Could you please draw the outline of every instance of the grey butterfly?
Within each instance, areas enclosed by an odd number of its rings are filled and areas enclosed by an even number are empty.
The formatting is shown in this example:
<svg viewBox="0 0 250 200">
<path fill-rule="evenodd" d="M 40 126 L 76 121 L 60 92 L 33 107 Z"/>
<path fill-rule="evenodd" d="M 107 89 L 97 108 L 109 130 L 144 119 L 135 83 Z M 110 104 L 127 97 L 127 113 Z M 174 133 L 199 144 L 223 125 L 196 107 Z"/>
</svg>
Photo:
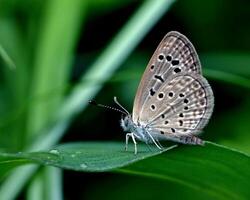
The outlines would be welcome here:
<svg viewBox="0 0 250 200">
<path fill-rule="evenodd" d="M 202 76 L 201 65 L 197 54 L 191 42 L 183 35 L 178 32 L 170 31 L 163 39 L 154 53 L 143 75 L 135 97 L 132 116 L 126 110 L 126 116 L 121 119 L 121 125 L 126 134 L 126 149 L 127 151 L 128 141 L 131 136 L 135 148 L 134 153 L 137 154 L 137 144 L 136 140 L 142 141 L 148 144 L 153 143 L 157 148 L 162 149 L 159 140 L 170 140 L 185 144 L 200 145 L 205 144 L 198 136 L 210 118 L 214 107 L 214 98 L 212 90 L 206 79 Z M 120 105 L 116 99 L 116 103 Z"/>
</svg>

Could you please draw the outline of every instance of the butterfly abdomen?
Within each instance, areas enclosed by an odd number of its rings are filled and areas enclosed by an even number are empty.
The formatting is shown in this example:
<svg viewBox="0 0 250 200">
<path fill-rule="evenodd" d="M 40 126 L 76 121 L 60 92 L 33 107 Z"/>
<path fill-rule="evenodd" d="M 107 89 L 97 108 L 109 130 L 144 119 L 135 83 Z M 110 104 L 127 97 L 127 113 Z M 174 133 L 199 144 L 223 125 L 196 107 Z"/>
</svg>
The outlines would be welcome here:
<svg viewBox="0 0 250 200">
<path fill-rule="evenodd" d="M 204 145 L 204 141 L 197 137 L 193 135 L 189 135 L 191 136 L 182 136 L 179 138 L 179 142 L 184 144 L 197 145 Z"/>
</svg>

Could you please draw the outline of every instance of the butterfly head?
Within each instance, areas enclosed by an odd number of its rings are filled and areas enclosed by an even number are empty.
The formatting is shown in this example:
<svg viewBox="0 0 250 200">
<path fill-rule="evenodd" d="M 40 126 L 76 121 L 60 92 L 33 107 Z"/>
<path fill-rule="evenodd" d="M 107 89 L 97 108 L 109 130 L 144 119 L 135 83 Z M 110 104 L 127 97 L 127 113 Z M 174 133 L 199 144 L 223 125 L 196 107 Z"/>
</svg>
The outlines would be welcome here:
<svg viewBox="0 0 250 200">
<path fill-rule="evenodd" d="M 133 132 L 133 130 L 135 126 L 135 124 L 133 122 L 131 115 L 129 115 L 131 114 L 127 115 L 124 117 L 122 117 L 121 122 L 121 126 L 125 132 Z"/>
</svg>

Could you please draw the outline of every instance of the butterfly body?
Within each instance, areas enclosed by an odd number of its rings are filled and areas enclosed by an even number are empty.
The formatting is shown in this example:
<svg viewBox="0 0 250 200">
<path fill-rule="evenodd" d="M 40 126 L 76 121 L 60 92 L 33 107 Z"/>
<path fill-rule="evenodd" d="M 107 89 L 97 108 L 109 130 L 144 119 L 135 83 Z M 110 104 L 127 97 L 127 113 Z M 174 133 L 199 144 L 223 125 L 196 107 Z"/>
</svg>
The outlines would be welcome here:
<svg viewBox="0 0 250 200">
<path fill-rule="evenodd" d="M 131 136 L 133 140 L 135 145 L 135 154 L 137 153 L 136 140 L 137 139 L 140 141 L 147 143 L 145 144 L 150 144 L 154 143 L 160 150 L 162 149 L 161 145 L 159 143 L 160 140 L 169 140 L 185 144 L 202 145 L 205 143 L 199 138 L 192 135 L 183 135 L 182 137 L 176 136 L 172 135 L 174 134 L 169 134 L 169 136 L 159 134 L 158 131 L 151 128 L 147 125 L 143 125 L 137 122 L 138 123 L 133 122 L 131 115 L 126 115 L 125 117 L 121 119 L 121 126 L 126 133 L 126 145 L 125 149 L 127 150 L 128 140 Z"/>
<path fill-rule="evenodd" d="M 148 130 L 147 126 L 143 125 L 142 124 L 133 122 L 131 115 L 128 115 L 121 119 L 121 125 L 123 129 L 125 132 L 133 134 L 135 138 L 136 138 L 141 141 L 145 142 L 147 144 L 152 143 L 152 142 L 148 134 L 147 135 Z"/>
<path fill-rule="evenodd" d="M 135 153 L 137 153 L 136 140 L 142 141 L 148 144 L 153 143 L 161 150 L 160 140 L 171 140 L 186 144 L 203 145 L 204 143 L 197 135 L 202 131 L 211 116 L 214 104 L 214 99 L 212 90 L 206 79 L 202 75 L 201 65 L 197 54 L 191 42 L 183 35 L 175 31 L 170 31 L 163 39 L 154 53 L 143 75 L 135 97 L 132 116 L 129 114 L 121 120 L 121 126 L 126 133 L 126 150 L 129 137 L 131 137 L 135 145 Z"/>
</svg>

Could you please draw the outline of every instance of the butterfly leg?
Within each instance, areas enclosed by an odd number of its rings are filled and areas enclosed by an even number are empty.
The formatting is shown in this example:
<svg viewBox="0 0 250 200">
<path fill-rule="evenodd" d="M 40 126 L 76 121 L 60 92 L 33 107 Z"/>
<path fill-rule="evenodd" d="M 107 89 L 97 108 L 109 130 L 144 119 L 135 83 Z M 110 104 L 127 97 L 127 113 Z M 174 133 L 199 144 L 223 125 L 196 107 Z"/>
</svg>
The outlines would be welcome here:
<svg viewBox="0 0 250 200">
<path fill-rule="evenodd" d="M 158 149 L 162 150 L 162 149 L 157 143 L 150 133 L 147 131 L 148 134 L 151 139 Z"/>
<path fill-rule="evenodd" d="M 135 149 L 134 154 L 137 154 L 137 145 L 134 134 L 132 133 L 131 132 L 131 136 L 134 143 Z"/>
<path fill-rule="evenodd" d="M 153 140 L 153 137 L 151 138 L 153 142 L 159 150 L 163 150 L 162 149 L 161 145 L 156 142 L 154 138 Z"/>
<path fill-rule="evenodd" d="M 126 138 L 125 151 L 129 150 L 128 149 L 128 144 L 129 138 L 131 135 L 131 133 L 127 133 L 126 136 Z"/>
<path fill-rule="evenodd" d="M 137 154 L 137 142 L 136 142 L 134 133 L 127 133 L 126 136 L 126 144 L 125 148 L 126 152 L 128 148 L 128 143 L 129 137 L 131 137 L 133 141 L 135 148 L 135 149 L 134 153 Z"/>
<path fill-rule="evenodd" d="M 159 140 L 155 140 L 157 144 L 158 144 L 161 149 L 165 149 L 164 148 L 161 144 Z"/>
</svg>

